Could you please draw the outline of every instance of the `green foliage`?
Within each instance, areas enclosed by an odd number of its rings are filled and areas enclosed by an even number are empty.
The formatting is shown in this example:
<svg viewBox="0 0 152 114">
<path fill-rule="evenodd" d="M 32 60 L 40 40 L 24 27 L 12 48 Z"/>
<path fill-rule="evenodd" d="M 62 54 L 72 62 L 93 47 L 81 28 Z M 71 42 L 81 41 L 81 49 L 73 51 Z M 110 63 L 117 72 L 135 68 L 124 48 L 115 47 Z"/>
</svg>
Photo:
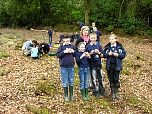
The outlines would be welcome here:
<svg viewBox="0 0 152 114">
<path fill-rule="evenodd" d="M 34 114 L 50 114 L 49 111 L 50 110 L 46 107 L 42 107 L 38 108 L 35 106 L 28 104 L 27 103 L 25 107 L 26 109 L 26 110 L 33 113 Z"/>
<path fill-rule="evenodd" d="M 108 32 L 112 32 L 114 29 L 114 25 L 108 25 L 110 26 L 106 27 L 106 29 Z"/>
<path fill-rule="evenodd" d="M 126 33 L 130 33 L 130 34 L 135 32 L 137 24 L 137 20 L 133 17 L 128 17 L 130 18 L 126 18 L 123 23 L 122 26 L 122 28 L 123 26 Z"/>
<path fill-rule="evenodd" d="M 4 51 L 0 51 L 0 59 L 9 57 L 10 55 L 6 52 Z"/>
<path fill-rule="evenodd" d="M 0 76 L 2 76 L 6 74 L 6 72 L 4 68 L 0 67 Z"/>
<path fill-rule="evenodd" d="M 1 0 L 0 3 L 0 26 L 23 27 L 27 27 L 29 30 L 31 27 L 44 26 L 50 26 L 52 27 L 60 25 L 65 24 L 76 26 L 76 22 L 82 20 L 80 21 L 85 20 L 85 10 L 87 6 L 86 7 L 86 3 L 84 0 L 72 0 L 74 1 L 68 0 L 20 0 Z M 141 1 L 133 0 L 124 0 L 124 2 L 121 0 L 90 0 L 86 2 L 90 2 L 91 2 L 91 6 L 89 6 L 90 22 L 94 21 L 97 22 L 97 26 L 101 28 L 105 28 L 108 32 L 114 31 L 115 28 L 121 27 L 123 28 L 125 32 L 130 34 L 135 33 L 138 28 L 146 27 L 147 28 L 152 27 L 152 23 L 151 19 L 152 15 L 152 0 L 139 0 Z M 143 32 L 147 34 L 152 35 L 149 29 Z M 67 31 L 73 30 L 74 29 L 69 29 Z M 61 28 L 56 28 L 60 30 L 61 32 Z M 62 32 L 64 29 L 66 28 L 62 28 Z"/>
<path fill-rule="evenodd" d="M 80 10 L 73 10 L 70 15 L 72 19 L 72 20 L 76 22 L 82 19 L 83 17 L 82 12 L 81 14 Z"/>
<path fill-rule="evenodd" d="M 36 95 L 43 95 L 44 94 L 49 95 L 53 94 L 57 91 L 54 83 L 48 80 L 40 80 L 37 85 L 35 92 Z"/>
</svg>

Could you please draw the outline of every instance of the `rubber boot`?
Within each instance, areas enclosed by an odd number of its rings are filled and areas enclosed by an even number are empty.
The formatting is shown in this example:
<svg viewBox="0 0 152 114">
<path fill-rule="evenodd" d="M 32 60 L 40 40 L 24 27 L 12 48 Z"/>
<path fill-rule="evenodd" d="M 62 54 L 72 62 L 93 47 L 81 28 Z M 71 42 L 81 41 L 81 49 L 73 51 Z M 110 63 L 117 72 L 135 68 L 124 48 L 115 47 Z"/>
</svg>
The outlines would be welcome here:
<svg viewBox="0 0 152 114">
<path fill-rule="evenodd" d="M 87 99 L 85 96 L 85 90 L 84 89 L 80 89 L 82 97 L 82 98 L 85 102 Z"/>
<path fill-rule="evenodd" d="M 111 99 L 115 99 L 116 98 L 115 93 L 115 88 L 113 86 L 111 89 Z"/>
<path fill-rule="evenodd" d="M 88 92 L 88 88 L 85 88 L 85 96 L 88 101 L 89 99 Z"/>
<path fill-rule="evenodd" d="M 73 86 L 69 86 L 70 98 L 71 101 L 74 101 L 75 100 L 73 94 Z"/>
<path fill-rule="evenodd" d="M 118 88 L 116 88 L 114 89 L 115 93 L 115 97 L 116 99 L 120 99 L 119 95 L 118 94 Z"/>
<path fill-rule="evenodd" d="M 69 101 L 68 92 L 68 87 L 63 87 L 64 91 L 64 98 L 67 103 Z"/>
</svg>

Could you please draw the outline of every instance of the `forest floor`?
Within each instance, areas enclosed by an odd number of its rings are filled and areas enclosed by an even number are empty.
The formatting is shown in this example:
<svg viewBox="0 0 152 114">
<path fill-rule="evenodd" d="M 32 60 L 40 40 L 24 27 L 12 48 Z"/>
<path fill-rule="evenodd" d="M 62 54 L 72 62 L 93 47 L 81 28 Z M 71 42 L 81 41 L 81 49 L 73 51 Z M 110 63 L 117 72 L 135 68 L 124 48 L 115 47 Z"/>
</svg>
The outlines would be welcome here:
<svg viewBox="0 0 152 114">
<path fill-rule="evenodd" d="M 57 57 L 53 56 L 44 55 L 38 60 L 34 60 L 29 57 L 23 56 L 21 49 L 23 42 L 28 39 L 34 39 L 40 42 L 48 42 L 47 31 L 39 31 L 32 30 L 16 29 L 2 28 L 0 31 L 0 114 L 94 114 L 152 114 L 152 43 L 148 40 L 142 38 L 138 36 L 132 36 L 119 37 L 119 41 L 123 44 L 127 51 L 127 55 L 125 59 L 123 64 L 124 68 L 121 74 L 120 80 L 121 82 L 121 87 L 119 92 L 121 99 L 113 101 L 110 98 L 110 91 L 106 73 L 105 68 L 105 61 L 103 58 L 103 82 L 106 89 L 109 95 L 108 97 L 104 97 L 99 99 L 94 97 L 91 92 L 89 93 L 90 99 L 89 101 L 82 101 L 79 88 L 79 81 L 77 69 L 77 66 L 75 66 L 75 82 L 74 93 L 76 100 L 73 102 L 64 102 L 63 95 L 63 91 L 61 85 L 58 60 Z M 59 32 L 54 32 L 53 37 L 53 43 L 59 41 Z M 102 38 L 102 44 L 105 45 L 108 41 L 107 35 L 103 34 Z M 55 45 L 53 48 L 55 50 L 58 48 Z"/>
</svg>

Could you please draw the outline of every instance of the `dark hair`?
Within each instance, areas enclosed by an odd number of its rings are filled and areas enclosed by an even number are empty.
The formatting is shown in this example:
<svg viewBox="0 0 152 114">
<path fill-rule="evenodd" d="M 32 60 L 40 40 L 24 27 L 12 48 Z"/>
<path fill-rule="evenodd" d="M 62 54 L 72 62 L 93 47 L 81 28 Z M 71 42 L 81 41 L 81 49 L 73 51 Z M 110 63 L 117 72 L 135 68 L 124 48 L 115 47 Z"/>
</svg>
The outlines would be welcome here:
<svg viewBox="0 0 152 114">
<path fill-rule="evenodd" d="M 71 34 L 66 34 L 63 36 L 63 40 L 65 38 L 70 38 L 71 40 L 72 36 Z"/>
<path fill-rule="evenodd" d="M 32 40 L 32 43 L 38 44 L 39 43 L 35 40 Z"/>
</svg>

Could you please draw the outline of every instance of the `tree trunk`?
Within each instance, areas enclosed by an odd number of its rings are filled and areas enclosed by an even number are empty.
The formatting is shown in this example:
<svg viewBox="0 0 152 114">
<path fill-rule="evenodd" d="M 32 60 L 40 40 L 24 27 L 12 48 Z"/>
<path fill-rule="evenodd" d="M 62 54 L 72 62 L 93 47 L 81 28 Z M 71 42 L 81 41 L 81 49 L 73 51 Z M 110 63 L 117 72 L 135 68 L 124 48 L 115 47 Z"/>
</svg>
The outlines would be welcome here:
<svg viewBox="0 0 152 114">
<path fill-rule="evenodd" d="M 90 21 L 89 23 L 90 20 L 90 16 L 91 8 L 91 0 L 84 0 L 85 10 L 85 25 L 89 26 L 90 25 Z"/>
<path fill-rule="evenodd" d="M 122 0 L 119 12 L 119 16 L 118 23 L 118 27 L 120 24 L 121 18 L 122 14 L 121 16 L 122 12 L 122 7 L 125 0 Z"/>
</svg>

